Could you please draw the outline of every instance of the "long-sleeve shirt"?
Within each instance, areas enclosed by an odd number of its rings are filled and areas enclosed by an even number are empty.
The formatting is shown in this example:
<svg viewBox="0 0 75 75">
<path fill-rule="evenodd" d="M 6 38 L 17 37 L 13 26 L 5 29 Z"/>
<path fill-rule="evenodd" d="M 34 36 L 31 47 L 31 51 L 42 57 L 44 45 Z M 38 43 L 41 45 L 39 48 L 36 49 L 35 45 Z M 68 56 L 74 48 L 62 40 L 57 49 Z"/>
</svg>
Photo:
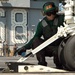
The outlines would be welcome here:
<svg viewBox="0 0 75 75">
<path fill-rule="evenodd" d="M 37 26 L 36 32 L 32 39 L 28 42 L 25 46 L 26 49 L 30 49 L 34 39 L 37 37 L 40 38 L 43 34 L 43 26 L 41 21 L 40 21 Z M 52 25 L 55 29 L 54 25 L 53 24 L 53 20 L 48 20 L 46 17 L 44 18 L 50 27 L 52 27 Z M 60 15 L 60 21 L 62 26 L 63 26 L 64 16 L 65 15 Z M 59 26 L 61 25 L 57 25 L 57 27 Z"/>
</svg>

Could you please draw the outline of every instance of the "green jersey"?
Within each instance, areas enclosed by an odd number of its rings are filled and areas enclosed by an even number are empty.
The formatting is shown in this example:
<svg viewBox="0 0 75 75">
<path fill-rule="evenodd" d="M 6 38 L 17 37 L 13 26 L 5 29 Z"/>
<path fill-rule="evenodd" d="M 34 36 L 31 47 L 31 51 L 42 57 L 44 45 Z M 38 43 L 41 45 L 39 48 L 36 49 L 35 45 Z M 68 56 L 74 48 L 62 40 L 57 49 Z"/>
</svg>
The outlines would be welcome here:
<svg viewBox="0 0 75 75">
<path fill-rule="evenodd" d="M 53 33 L 53 32 L 53 31 L 48 31 L 47 30 L 48 29 L 44 28 L 42 21 L 45 20 L 47 22 L 48 26 L 47 28 L 49 28 L 49 27 L 54 29 L 55 30 L 56 30 L 56 32 L 55 31 L 54 34 L 53 35 L 58 31 L 57 30 L 58 26 L 59 28 L 62 24 L 63 27 L 64 18 L 64 15 L 57 15 L 56 18 L 58 18 L 58 23 L 55 23 L 56 24 L 58 25 L 54 25 L 54 21 L 55 20 L 49 20 L 45 17 L 46 18 L 42 18 L 44 19 L 42 20 L 38 23 L 35 35 L 33 37 L 25 46 L 26 49 L 30 49 L 33 42 L 33 41 L 36 37 L 41 38 L 41 36 L 45 35 L 44 34 L 45 29 L 47 32 L 49 35 L 49 32 L 52 33 Z M 46 38 L 44 36 L 44 39 L 48 39 L 50 37 Z M 50 38 L 52 36 L 51 34 Z M 46 35 L 46 32 L 45 33 Z"/>
</svg>

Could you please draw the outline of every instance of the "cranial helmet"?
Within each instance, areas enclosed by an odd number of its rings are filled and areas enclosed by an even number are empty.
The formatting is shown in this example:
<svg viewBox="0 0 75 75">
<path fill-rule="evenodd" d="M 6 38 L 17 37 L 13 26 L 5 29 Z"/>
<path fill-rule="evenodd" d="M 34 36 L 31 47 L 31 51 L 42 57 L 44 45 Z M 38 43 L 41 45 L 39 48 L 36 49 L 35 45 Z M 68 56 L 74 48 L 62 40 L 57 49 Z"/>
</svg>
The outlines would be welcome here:
<svg viewBox="0 0 75 75">
<path fill-rule="evenodd" d="M 44 14 L 45 14 L 49 12 L 55 11 L 56 13 L 58 11 L 56 6 L 55 6 L 54 2 L 48 2 L 43 5 L 43 10 Z"/>
</svg>

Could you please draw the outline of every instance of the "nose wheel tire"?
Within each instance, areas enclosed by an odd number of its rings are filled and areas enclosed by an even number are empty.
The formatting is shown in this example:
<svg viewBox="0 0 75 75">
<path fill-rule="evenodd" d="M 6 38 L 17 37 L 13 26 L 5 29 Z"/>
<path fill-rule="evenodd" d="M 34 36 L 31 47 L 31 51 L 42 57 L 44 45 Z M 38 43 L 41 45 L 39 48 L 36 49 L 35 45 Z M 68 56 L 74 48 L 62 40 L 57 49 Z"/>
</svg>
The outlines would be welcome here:
<svg viewBox="0 0 75 75">
<path fill-rule="evenodd" d="M 60 44 L 58 50 L 58 56 L 59 60 L 62 64 L 64 68 L 65 69 L 73 71 L 75 71 L 75 36 L 71 36 L 73 37 L 70 37 L 66 39 L 63 40 Z"/>
<path fill-rule="evenodd" d="M 68 39 L 64 48 L 63 55 L 64 55 L 64 59 L 66 63 L 69 67 L 67 68 L 70 70 L 75 71 L 75 36 L 73 36 Z"/>
</svg>

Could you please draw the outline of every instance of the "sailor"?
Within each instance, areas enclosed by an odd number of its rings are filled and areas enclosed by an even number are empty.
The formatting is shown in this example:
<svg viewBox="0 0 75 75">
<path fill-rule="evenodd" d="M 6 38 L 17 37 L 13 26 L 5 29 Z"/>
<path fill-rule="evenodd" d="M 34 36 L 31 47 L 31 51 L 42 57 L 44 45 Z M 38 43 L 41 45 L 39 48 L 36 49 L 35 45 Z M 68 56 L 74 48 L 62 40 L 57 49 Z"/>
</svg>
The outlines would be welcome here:
<svg viewBox="0 0 75 75">
<path fill-rule="evenodd" d="M 55 34 L 57 33 L 57 28 L 61 26 L 62 25 L 63 26 L 64 19 L 64 15 L 60 14 L 57 14 L 58 10 L 56 4 L 55 6 L 54 2 L 46 2 L 43 6 L 43 10 L 44 18 L 38 23 L 35 35 L 33 37 L 30 41 L 18 50 L 18 54 L 22 55 L 21 54 L 21 53 L 26 51 L 28 49 L 33 49 L 37 47 L 38 46 L 51 37 Z M 43 49 L 37 53 L 36 52 L 36 57 L 38 61 L 38 64 L 41 65 L 47 66 L 47 63 L 45 58 L 46 56 L 51 57 L 53 57 L 54 62 L 56 66 L 56 68 L 62 68 L 62 64 L 59 62 L 58 57 L 58 47 L 63 38 L 61 38 L 57 40 Z M 43 39 L 41 38 L 43 35 Z"/>
</svg>

